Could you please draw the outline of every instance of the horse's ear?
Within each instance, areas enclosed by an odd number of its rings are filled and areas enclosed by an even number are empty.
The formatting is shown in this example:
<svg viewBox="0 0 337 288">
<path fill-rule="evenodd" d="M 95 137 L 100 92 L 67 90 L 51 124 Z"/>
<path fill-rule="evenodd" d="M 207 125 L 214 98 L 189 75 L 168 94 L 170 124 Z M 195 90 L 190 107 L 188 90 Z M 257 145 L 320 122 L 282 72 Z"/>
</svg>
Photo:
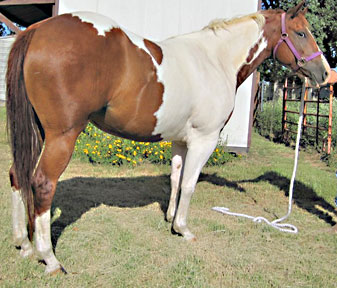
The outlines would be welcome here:
<svg viewBox="0 0 337 288">
<path fill-rule="evenodd" d="M 297 6 L 292 8 L 287 11 L 287 14 L 291 16 L 291 18 L 295 18 L 297 15 L 301 13 L 302 14 L 306 14 L 308 10 L 308 8 L 306 6 L 306 1 L 304 0 L 300 2 Z"/>
</svg>

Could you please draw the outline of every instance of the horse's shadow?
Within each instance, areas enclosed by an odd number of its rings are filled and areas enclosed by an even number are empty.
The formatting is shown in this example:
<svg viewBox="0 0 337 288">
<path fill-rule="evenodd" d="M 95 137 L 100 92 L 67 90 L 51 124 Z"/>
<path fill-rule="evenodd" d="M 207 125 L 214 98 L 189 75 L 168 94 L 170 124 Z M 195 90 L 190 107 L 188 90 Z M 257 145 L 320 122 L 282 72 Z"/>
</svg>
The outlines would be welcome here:
<svg viewBox="0 0 337 288">
<path fill-rule="evenodd" d="M 295 181 L 294 186 L 293 200 L 296 205 L 301 208 L 307 211 L 323 220 L 332 226 L 336 224 L 336 223 L 331 214 L 337 216 L 337 211 L 334 206 L 329 203 L 323 198 L 317 195 L 317 193 L 310 187 L 306 185 L 300 181 Z M 289 195 L 289 191 L 290 179 L 279 174 L 273 171 L 269 171 L 258 177 L 254 179 L 239 181 L 239 183 L 257 183 L 262 181 L 266 181 L 282 190 L 284 194 L 288 197 Z"/>
<path fill-rule="evenodd" d="M 85 213 L 91 209 L 97 207 L 102 204 L 113 207 L 141 207 L 158 202 L 163 213 L 166 213 L 170 196 L 170 179 L 169 175 L 163 175 L 159 176 L 122 177 L 114 178 L 77 177 L 67 180 L 59 181 L 53 202 L 52 213 L 56 208 L 61 210 L 61 215 L 52 225 L 52 242 L 55 247 L 60 236 L 65 228 L 79 219 Z M 218 185 L 233 188 L 239 191 L 244 191 L 237 183 L 229 181 L 224 178 L 213 175 L 201 174 L 198 181 L 206 181 Z"/>
<path fill-rule="evenodd" d="M 120 207 L 141 207 L 155 202 L 159 203 L 160 207 L 163 212 L 167 210 L 169 198 L 169 190 L 170 180 L 168 175 L 160 176 L 123 177 L 115 178 L 76 177 L 68 180 L 63 180 L 58 183 L 57 190 L 53 202 L 52 212 L 61 209 L 61 215 L 52 225 L 52 242 L 54 247 L 56 247 L 57 242 L 64 229 L 69 225 L 78 220 L 81 216 L 92 208 L 97 207 L 102 204 L 109 206 Z"/>
<path fill-rule="evenodd" d="M 78 177 L 59 182 L 53 204 L 53 208 L 59 208 L 62 212 L 61 216 L 52 225 L 52 238 L 53 246 L 55 247 L 60 236 L 65 228 L 79 219 L 85 213 L 91 209 L 97 207 L 102 204 L 115 207 L 142 207 L 156 202 L 159 203 L 161 210 L 165 213 L 167 209 L 170 196 L 170 179 L 169 175 L 164 175 L 160 176 L 150 176 L 132 177 L 110 178 Z M 297 181 L 295 183 L 294 201 L 297 206 L 317 216 L 331 225 L 336 224 L 330 215 L 329 215 L 317 207 L 321 207 L 333 214 L 337 216 L 336 209 L 322 198 L 318 196 L 314 190 L 301 182 Z M 289 184 L 289 179 L 275 172 L 270 171 L 254 179 L 243 180 L 239 181 L 230 181 L 215 174 L 201 174 L 199 178 L 199 182 L 205 181 L 215 185 L 231 188 L 241 192 L 247 192 L 241 186 L 242 183 L 256 183 L 262 181 L 266 181 L 282 190 L 288 196 Z"/>
</svg>

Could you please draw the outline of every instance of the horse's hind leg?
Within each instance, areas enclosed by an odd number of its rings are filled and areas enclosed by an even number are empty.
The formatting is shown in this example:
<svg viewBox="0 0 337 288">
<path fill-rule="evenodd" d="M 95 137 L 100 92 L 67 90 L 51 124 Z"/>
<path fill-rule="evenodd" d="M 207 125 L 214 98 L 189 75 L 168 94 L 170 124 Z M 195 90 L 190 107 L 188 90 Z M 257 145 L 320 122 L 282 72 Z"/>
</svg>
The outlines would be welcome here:
<svg viewBox="0 0 337 288">
<path fill-rule="evenodd" d="M 176 210 L 178 194 L 180 187 L 181 182 L 181 178 L 187 150 L 186 144 L 181 144 L 176 142 L 172 142 L 172 153 L 171 176 L 171 194 L 168 208 L 166 214 L 166 220 L 169 222 L 173 222 Z"/>
<path fill-rule="evenodd" d="M 33 254 L 33 249 L 31 243 L 28 238 L 27 226 L 26 215 L 26 210 L 25 205 L 23 201 L 14 168 L 12 165 L 9 172 L 10 181 L 12 189 L 12 221 L 13 235 L 14 245 L 20 248 L 20 254 L 23 258 L 29 256 Z"/>
<path fill-rule="evenodd" d="M 59 270 L 64 271 L 58 260 L 56 258 L 53 252 L 51 240 L 50 219 L 50 210 L 58 179 L 68 164 L 73 150 L 76 139 L 83 127 L 79 129 L 72 129 L 65 133 L 57 134 L 46 131 L 46 136 L 45 145 L 37 168 L 33 177 L 32 186 L 34 193 L 35 223 L 35 238 L 36 252 L 39 257 L 44 260 L 47 266 L 46 269 L 46 273 L 51 273 Z"/>
</svg>

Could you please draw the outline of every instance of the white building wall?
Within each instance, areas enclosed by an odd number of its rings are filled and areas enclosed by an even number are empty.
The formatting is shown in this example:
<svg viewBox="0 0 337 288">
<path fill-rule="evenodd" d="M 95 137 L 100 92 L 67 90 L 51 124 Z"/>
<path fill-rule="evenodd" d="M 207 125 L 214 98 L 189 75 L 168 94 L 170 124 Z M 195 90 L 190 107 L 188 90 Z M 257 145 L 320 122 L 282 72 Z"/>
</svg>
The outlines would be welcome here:
<svg viewBox="0 0 337 288">
<path fill-rule="evenodd" d="M 10 49 L 11 46 L 15 39 L 15 37 L 11 36 L 7 37 L 1 37 L 0 40 L 0 99 L 1 101 L 5 101 L 5 94 L 6 90 L 5 79 L 7 68 L 7 64 L 8 56 Z"/>
<path fill-rule="evenodd" d="M 258 0 L 153 0 L 59 0 L 59 14 L 80 11 L 90 11 L 99 13 L 107 16 L 113 19 L 122 26 L 133 32 L 151 40 L 163 40 L 169 37 L 202 29 L 205 26 L 212 20 L 216 18 L 230 18 L 255 12 L 258 7 Z M 248 146 L 250 141 L 249 137 L 251 109 L 252 76 L 242 84 L 237 93 L 235 108 L 232 117 L 221 134 L 222 139 L 226 142 L 229 147 L 234 147 L 244 151 Z"/>
</svg>

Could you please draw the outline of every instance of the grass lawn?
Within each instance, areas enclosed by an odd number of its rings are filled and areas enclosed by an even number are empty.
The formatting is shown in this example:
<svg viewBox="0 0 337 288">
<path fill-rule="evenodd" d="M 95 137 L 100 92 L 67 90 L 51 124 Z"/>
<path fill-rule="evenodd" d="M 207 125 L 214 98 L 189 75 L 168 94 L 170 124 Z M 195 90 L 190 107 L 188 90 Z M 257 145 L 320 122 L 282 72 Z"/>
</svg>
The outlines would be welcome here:
<svg viewBox="0 0 337 288">
<path fill-rule="evenodd" d="M 0 287 L 297 287 L 336 287 L 337 233 L 333 226 L 337 221 L 337 211 L 333 202 L 337 189 L 337 182 L 333 169 L 325 166 L 314 153 L 301 152 L 298 170 L 293 211 L 288 221 L 299 228 L 298 235 L 282 233 L 263 224 L 258 224 L 245 219 L 222 215 L 210 209 L 214 206 L 224 206 L 234 211 L 267 218 L 271 220 L 286 214 L 288 202 L 287 193 L 293 165 L 293 149 L 270 142 L 254 133 L 250 153 L 241 159 L 219 167 L 208 167 L 204 169 L 190 206 L 189 226 L 199 239 L 190 244 L 178 236 L 171 234 L 170 224 L 163 220 L 169 197 L 169 166 L 145 164 L 132 168 L 128 167 L 94 166 L 74 159 L 62 176 L 54 200 L 53 209 L 59 216 L 52 225 L 52 236 L 56 255 L 69 273 L 69 275 L 44 276 L 44 265 L 35 259 L 21 259 L 18 252 L 12 244 L 11 225 L 11 193 L 7 174 L 11 160 L 5 132 L 5 109 L 0 107 L 0 265 Z"/>
</svg>

